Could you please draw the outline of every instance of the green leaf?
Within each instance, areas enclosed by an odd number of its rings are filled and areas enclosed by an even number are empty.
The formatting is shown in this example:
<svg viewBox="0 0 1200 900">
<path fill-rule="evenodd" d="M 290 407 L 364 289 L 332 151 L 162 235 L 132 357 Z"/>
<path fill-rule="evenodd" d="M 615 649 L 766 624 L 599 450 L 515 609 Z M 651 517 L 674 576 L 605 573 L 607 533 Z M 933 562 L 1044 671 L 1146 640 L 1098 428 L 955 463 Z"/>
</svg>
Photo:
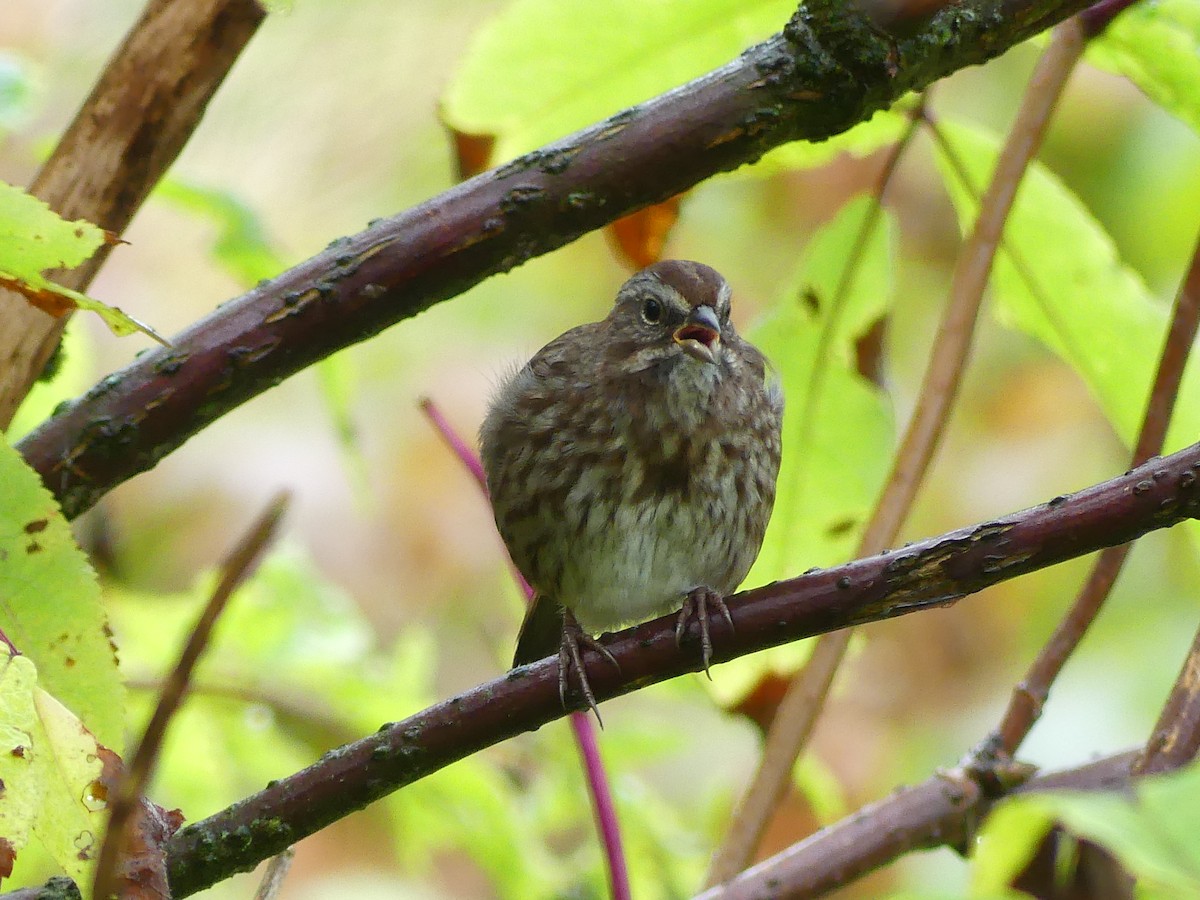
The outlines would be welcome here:
<svg viewBox="0 0 1200 900">
<path fill-rule="evenodd" d="M 1118 793 L 1048 792 L 1006 800 L 991 816 L 983 829 L 973 864 L 973 887 L 995 891 L 1004 888 L 1027 864 L 1040 841 L 1054 823 L 1059 823 L 1071 834 L 1104 846 L 1138 882 L 1138 897 L 1200 898 L 1200 767 L 1193 766 L 1186 770 L 1139 781 L 1133 797 Z"/>
<path fill-rule="evenodd" d="M 795 575 L 807 567 L 831 565 L 851 557 L 885 476 L 893 437 L 892 421 L 884 393 L 856 371 L 855 341 L 885 314 L 891 299 L 890 219 L 882 213 L 856 257 L 856 246 L 875 204 L 865 196 L 846 205 L 836 218 L 813 238 L 798 268 L 768 316 L 750 331 L 749 336 L 775 366 L 784 389 L 783 455 L 775 510 L 762 551 L 746 582 L 757 584 Z"/>
<path fill-rule="evenodd" d="M 52 269 L 77 267 L 89 258 L 107 240 L 104 231 L 83 219 L 70 222 L 63 220 L 43 202 L 11 185 L 0 182 L 0 285 L 22 294 L 32 304 L 54 315 L 61 315 L 73 308 L 84 309 L 98 314 L 114 334 L 121 336 L 141 331 L 162 344 L 167 343 L 150 328 L 116 309 L 47 279 L 43 273 Z"/>
<path fill-rule="evenodd" d="M 792 278 L 766 318 L 751 329 L 747 337 L 764 352 L 779 374 L 784 391 L 783 454 L 774 513 L 759 556 L 744 584 L 752 586 L 796 575 L 808 568 L 833 564 L 851 558 L 887 473 L 894 439 L 892 417 L 884 394 L 856 370 L 855 341 L 886 313 L 892 296 L 891 221 L 865 196 L 850 203 L 813 238 Z M 724 664 L 717 688 L 726 703 L 735 699 L 761 675 L 764 666 L 792 671 L 807 651 L 794 646 Z M 865 240 L 860 239 L 869 218 L 874 222 Z"/>
<path fill-rule="evenodd" d="M 76 398 L 95 382 L 95 367 L 92 337 L 79 319 L 73 318 L 66 326 L 53 363 L 54 374 L 36 382 L 22 401 L 5 433 L 11 443 L 15 443 L 35 427 L 48 418 L 62 402 Z"/>
<path fill-rule="evenodd" d="M 1033 336 L 1068 363 L 1086 383 L 1123 440 L 1131 446 L 1141 420 L 1165 332 L 1166 318 L 1163 308 L 1153 300 L 1142 280 L 1119 260 L 1114 243 L 1079 199 L 1042 165 L 1034 163 L 1026 175 L 1005 229 L 1004 244 L 990 281 L 1000 320 Z M 972 225 L 978 208 L 974 198 L 990 176 L 997 153 L 998 139 L 965 126 L 946 122 L 941 127 L 968 173 L 975 191 L 966 190 L 942 153 L 938 161 L 964 230 Z M 1191 443 L 1200 426 L 1199 384 L 1194 373 L 1185 379 L 1167 448 Z"/>
<path fill-rule="evenodd" d="M 727 62 L 749 46 L 782 29 L 796 5 L 788 0 L 617 0 L 587 6 L 585 14 L 575 0 L 516 0 L 476 33 L 465 61 L 444 95 L 442 113 L 447 125 L 471 135 L 496 135 L 493 159 L 507 160 L 681 84 Z"/>
<path fill-rule="evenodd" d="M 102 229 L 83 219 L 70 222 L 61 219 L 46 204 L 16 187 L 0 182 L 0 272 L 38 285 L 46 283 L 40 274 L 47 269 L 77 267 L 89 258 L 104 243 L 105 237 Z"/>
<path fill-rule="evenodd" d="M 175 178 L 167 178 L 156 187 L 153 195 L 211 223 L 217 230 L 212 247 L 213 258 L 233 277 L 247 288 L 264 279 L 273 277 L 285 268 L 285 261 L 268 240 L 265 227 L 254 211 L 233 194 L 227 191 L 191 184 Z"/>
<path fill-rule="evenodd" d="M 0 627 L 17 648 L 37 664 L 41 685 L 77 714 L 102 744 L 120 753 L 124 731 L 124 691 L 95 574 L 75 542 L 69 526 L 39 477 L 5 441 L 0 442 L 0 545 Z"/>
<path fill-rule="evenodd" d="M 0 659 L 0 764 L 4 789 L 0 794 L 0 835 L 20 851 L 32 832 L 68 875 L 81 884 L 89 884 L 106 817 L 104 794 L 97 786 L 104 768 L 101 757 L 106 752 L 75 715 L 37 685 L 37 668 L 25 655 Z"/>
<path fill-rule="evenodd" d="M 720 176 L 726 178 L 756 178 L 772 176 L 785 172 L 815 168 L 828 164 L 842 154 L 863 158 L 900 139 L 909 126 L 909 119 L 903 108 L 909 101 L 902 101 L 888 109 L 877 112 L 872 118 L 821 142 L 795 141 L 780 146 L 768 152 L 759 161 Z"/>
<path fill-rule="evenodd" d="M 1200 133 L 1200 5 L 1193 0 L 1159 0 L 1134 4 L 1123 12 L 1096 38 L 1089 42 L 1087 56 L 1089 61 L 1100 67 L 1126 76 L 1157 104 Z"/>
<path fill-rule="evenodd" d="M 985 826 L 979 835 L 971 861 L 971 897 L 991 891 L 1006 891 L 1008 885 L 1032 858 L 1039 844 L 1052 827 L 1054 819 L 1045 808 L 1034 804 L 1025 805 L 1025 797 L 1000 804 L 989 816 Z"/>
</svg>

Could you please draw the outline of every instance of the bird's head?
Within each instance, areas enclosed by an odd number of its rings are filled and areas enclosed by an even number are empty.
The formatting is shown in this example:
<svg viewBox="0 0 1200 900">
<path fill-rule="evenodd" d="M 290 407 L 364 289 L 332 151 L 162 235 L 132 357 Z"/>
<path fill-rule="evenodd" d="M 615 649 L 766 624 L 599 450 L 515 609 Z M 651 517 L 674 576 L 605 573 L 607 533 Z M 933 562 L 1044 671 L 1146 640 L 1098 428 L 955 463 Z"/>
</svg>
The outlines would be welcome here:
<svg viewBox="0 0 1200 900">
<path fill-rule="evenodd" d="M 667 260 L 652 265 L 631 277 L 620 290 L 608 323 L 620 337 L 621 352 L 636 360 L 635 369 L 642 369 L 667 362 L 701 364 L 723 368 L 728 341 L 736 338 L 729 320 L 731 291 L 725 279 L 711 267 L 692 261 Z"/>
</svg>

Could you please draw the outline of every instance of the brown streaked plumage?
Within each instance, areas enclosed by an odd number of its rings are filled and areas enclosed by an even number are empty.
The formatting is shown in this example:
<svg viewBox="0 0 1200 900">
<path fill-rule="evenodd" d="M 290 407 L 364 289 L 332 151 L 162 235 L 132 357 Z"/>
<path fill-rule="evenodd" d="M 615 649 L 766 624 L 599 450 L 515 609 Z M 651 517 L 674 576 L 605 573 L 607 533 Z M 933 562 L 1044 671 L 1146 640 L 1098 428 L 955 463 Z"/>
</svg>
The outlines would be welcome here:
<svg viewBox="0 0 1200 900">
<path fill-rule="evenodd" d="M 709 605 L 729 618 L 721 598 L 736 589 L 758 554 L 773 505 L 781 448 L 782 397 L 761 353 L 739 336 L 729 320 L 730 290 L 723 277 L 706 265 L 685 261 L 662 261 L 634 275 L 622 287 L 606 320 L 578 326 L 548 344 L 497 391 L 481 429 L 482 456 L 497 526 L 515 563 L 537 594 L 523 625 L 514 664 L 528 663 L 559 650 L 561 690 L 565 693 L 568 667 L 575 667 L 586 700 L 595 707 L 578 647 L 580 639 L 605 652 L 588 634 L 651 618 L 684 604 L 676 637 L 681 637 L 689 615 L 698 617 L 705 669 L 712 651 L 708 627 Z"/>
</svg>

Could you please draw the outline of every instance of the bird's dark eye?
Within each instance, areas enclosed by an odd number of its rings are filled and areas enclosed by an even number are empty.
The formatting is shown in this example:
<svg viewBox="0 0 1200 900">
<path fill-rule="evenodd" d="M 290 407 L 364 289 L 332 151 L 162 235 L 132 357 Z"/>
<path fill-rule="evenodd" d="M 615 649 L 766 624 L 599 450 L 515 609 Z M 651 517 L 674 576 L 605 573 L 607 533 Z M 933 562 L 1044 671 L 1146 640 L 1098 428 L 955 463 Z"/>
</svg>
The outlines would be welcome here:
<svg viewBox="0 0 1200 900">
<path fill-rule="evenodd" d="M 660 302 L 653 298 L 647 298 L 643 304 L 641 314 L 644 321 L 649 324 L 658 324 L 662 319 L 663 311 Z"/>
</svg>

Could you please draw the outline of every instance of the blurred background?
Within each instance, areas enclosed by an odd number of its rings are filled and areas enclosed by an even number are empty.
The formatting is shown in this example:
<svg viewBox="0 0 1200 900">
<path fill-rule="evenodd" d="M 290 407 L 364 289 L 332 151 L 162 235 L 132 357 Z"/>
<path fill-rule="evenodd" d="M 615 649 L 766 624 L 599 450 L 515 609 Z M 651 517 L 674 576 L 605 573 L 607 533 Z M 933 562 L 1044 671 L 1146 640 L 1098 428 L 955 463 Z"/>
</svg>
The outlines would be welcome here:
<svg viewBox="0 0 1200 900">
<path fill-rule="evenodd" d="M 258 670 L 241 697 L 220 694 L 216 669 L 208 702 L 242 738 L 199 742 L 204 720 L 181 721 L 154 798 L 195 820 L 313 759 L 324 749 L 503 672 L 522 613 L 485 501 L 417 408 L 427 396 L 472 440 L 496 380 L 570 325 L 602 317 L 629 270 L 603 234 L 593 234 L 349 349 L 323 370 L 304 372 L 218 421 L 150 471 L 119 487 L 77 524 L 109 591 L 135 705 L 143 703 L 162 662 L 143 611 L 186 624 L 205 576 L 273 493 L 286 486 L 295 496 L 277 561 L 247 609 L 295 606 L 298 621 L 279 628 L 285 674 L 319 661 L 367 687 L 322 691 Z M 170 336 L 245 289 L 254 266 L 288 265 L 456 183 L 456 161 L 438 106 L 480 27 L 507 5 L 503 0 L 297 0 L 272 12 L 218 93 L 163 190 L 149 200 L 89 292 Z M 869 627 L 844 671 L 800 777 L 813 796 L 792 802 L 773 827 L 766 850 L 777 851 L 816 825 L 953 763 L 995 723 L 1012 687 L 1077 589 L 1087 562 L 1076 562 L 1002 585 L 954 606 Z M 584 792 L 562 722 L 483 754 L 471 787 L 453 781 L 351 818 L 302 843 L 285 898 L 595 896 L 602 885 Z M 914 540 L 1031 505 L 1125 471 L 1128 455 L 1077 375 L 1029 338 L 1003 328 L 985 313 L 959 406 L 904 537 Z M 633 875 L 671 898 L 696 889 L 711 845 L 757 761 L 758 729 L 751 717 L 719 708 L 701 678 L 685 678 L 606 705 L 602 743 L 631 838 Z M 1042 157 L 1112 235 L 1122 257 L 1167 304 L 1190 257 L 1200 199 L 1198 137 L 1120 78 L 1084 65 L 1074 76 Z M 1023 756 L 1041 766 L 1066 766 L 1143 741 L 1194 634 L 1200 576 L 1193 546 L 1179 530 L 1145 537 L 1129 562 L 1107 612 L 1059 682 Z M 665 254 L 710 262 L 735 286 L 735 319 L 746 328 L 769 307 L 812 233 L 878 178 L 881 155 L 763 178 L 717 178 L 688 194 Z M 25 186 L 143 5 L 133 0 L 6 0 L 0 8 L 0 89 L 12 97 L 0 122 L 0 179 Z M 885 337 L 884 382 L 898 423 L 909 416 L 960 239 L 956 219 L 921 137 L 906 155 L 885 201 L 898 220 L 897 303 Z M 1027 45 L 937 85 L 930 104 L 937 114 L 1005 131 L 1039 50 Z M 62 391 L 73 397 L 149 344 L 140 336 L 117 340 L 89 317 L 74 323 Z M 954 890 L 964 879 L 961 861 L 947 849 L 913 858 L 842 895 L 868 898 L 904 884 Z M 422 815 L 464 835 L 486 830 L 496 847 L 463 848 L 452 834 L 416 841 Z M 500 874 L 505 847 L 521 857 L 526 885 Z M 210 896 L 250 897 L 254 882 L 247 876 L 215 889 Z M 242 754 L 257 743 L 280 751 L 245 771 Z M 239 270 L 222 239 L 254 257 Z M 485 817 L 470 799 L 487 797 L 499 807 Z M 401 676 L 421 684 L 409 695 L 394 687 Z M 380 664 L 374 673 L 353 668 L 366 657 Z M 312 637 L 315 622 L 328 624 L 327 641 Z M 239 641 L 229 623 L 216 640 Z"/>
</svg>

